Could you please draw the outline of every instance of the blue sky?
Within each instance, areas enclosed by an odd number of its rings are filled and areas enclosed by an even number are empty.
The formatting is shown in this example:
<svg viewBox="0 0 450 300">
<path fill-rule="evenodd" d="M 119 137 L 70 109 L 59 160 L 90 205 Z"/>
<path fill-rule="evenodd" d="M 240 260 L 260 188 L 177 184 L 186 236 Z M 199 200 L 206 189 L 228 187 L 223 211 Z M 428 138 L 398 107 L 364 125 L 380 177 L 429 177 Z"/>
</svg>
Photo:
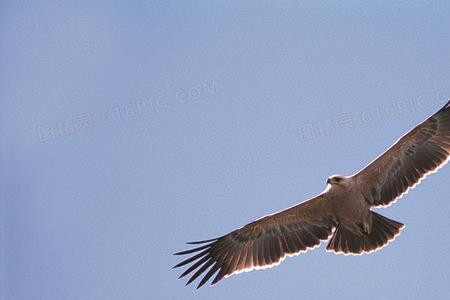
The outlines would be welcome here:
<svg viewBox="0 0 450 300">
<path fill-rule="evenodd" d="M 368 299 L 443 299 L 450 293 L 449 226 L 449 167 L 432 176 L 392 207 L 379 212 L 408 226 L 392 245 L 370 256 L 352 257 L 330 255 L 322 248 L 287 260 L 277 268 L 234 276 L 213 287 L 196 291 L 177 279 L 179 272 L 171 269 L 179 260 L 170 254 L 185 248 L 184 242 L 219 236 L 271 212 L 277 211 L 316 195 L 324 189 L 329 174 L 353 174 L 389 147 L 396 139 L 442 106 L 450 96 L 450 4 L 445 1 L 342 1 L 279 2 L 179 1 L 69 1 L 47 2 L 3 1 L 0 7 L 0 136 L 0 190 L 1 194 L 0 289 L 3 299 L 273 299 L 278 297 L 347 299 L 361 297 Z"/>
</svg>

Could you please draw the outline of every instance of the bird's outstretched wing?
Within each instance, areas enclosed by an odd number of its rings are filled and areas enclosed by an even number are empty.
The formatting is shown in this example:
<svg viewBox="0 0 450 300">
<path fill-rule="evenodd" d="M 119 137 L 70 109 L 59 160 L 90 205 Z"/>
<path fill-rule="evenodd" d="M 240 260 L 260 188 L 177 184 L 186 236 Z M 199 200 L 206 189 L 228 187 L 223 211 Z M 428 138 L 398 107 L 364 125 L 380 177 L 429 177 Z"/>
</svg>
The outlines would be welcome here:
<svg viewBox="0 0 450 300">
<path fill-rule="evenodd" d="M 287 256 L 292 256 L 318 246 L 321 240 L 327 240 L 331 235 L 336 222 L 332 216 L 325 196 L 321 195 L 278 213 L 264 217 L 219 238 L 200 242 L 188 243 L 201 246 L 193 249 L 177 253 L 174 255 L 193 255 L 173 268 L 181 267 L 193 263 L 180 277 L 181 278 L 193 272 L 195 273 L 188 279 L 187 285 L 206 272 L 197 288 L 203 286 L 214 274 L 218 273 L 210 285 L 213 285 L 225 277 L 251 270 L 269 268 L 279 264 Z"/>
<path fill-rule="evenodd" d="M 394 202 L 411 188 L 418 184 L 428 174 L 436 171 L 446 163 L 448 162 L 450 155 L 450 100 L 443 108 L 398 140 L 393 146 L 377 159 L 355 175 L 358 184 L 361 188 L 367 202 L 374 207 L 383 207 L 388 206 Z"/>
</svg>

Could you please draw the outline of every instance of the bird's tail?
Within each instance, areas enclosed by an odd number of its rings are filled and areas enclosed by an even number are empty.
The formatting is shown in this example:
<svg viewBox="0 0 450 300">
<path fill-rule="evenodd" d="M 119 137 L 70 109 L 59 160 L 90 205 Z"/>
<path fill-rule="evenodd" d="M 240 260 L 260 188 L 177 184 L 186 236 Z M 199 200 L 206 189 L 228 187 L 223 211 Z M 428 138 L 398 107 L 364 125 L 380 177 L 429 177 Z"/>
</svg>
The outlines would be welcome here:
<svg viewBox="0 0 450 300">
<path fill-rule="evenodd" d="M 344 226 L 338 225 L 327 247 L 327 251 L 348 255 L 359 255 L 365 253 L 370 253 L 378 250 L 382 248 L 397 237 L 402 229 L 404 228 L 404 224 L 394 221 L 374 212 L 371 212 L 372 216 L 372 228 L 370 234 L 364 233 L 361 235 L 357 235 L 348 230 Z"/>
</svg>

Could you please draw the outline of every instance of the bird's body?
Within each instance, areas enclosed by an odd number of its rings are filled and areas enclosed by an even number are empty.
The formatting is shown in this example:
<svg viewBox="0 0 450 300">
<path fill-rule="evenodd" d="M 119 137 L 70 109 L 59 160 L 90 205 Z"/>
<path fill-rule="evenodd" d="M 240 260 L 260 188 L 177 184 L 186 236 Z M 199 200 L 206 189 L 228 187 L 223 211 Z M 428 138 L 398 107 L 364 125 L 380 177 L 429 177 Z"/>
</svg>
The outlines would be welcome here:
<svg viewBox="0 0 450 300">
<path fill-rule="evenodd" d="M 372 226 L 372 221 L 370 213 L 370 206 L 364 199 L 363 195 L 356 184 L 355 177 L 345 177 L 340 181 L 335 183 L 331 183 L 329 188 L 324 196 L 330 204 L 331 213 L 336 217 L 338 223 L 345 227 L 356 234 L 361 235 L 364 228 L 369 233 Z"/>
<path fill-rule="evenodd" d="M 178 253 L 175 255 L 194 255 L 180 263 L 175 268 L 193 263 L 179 278 L 183 277 L 195 271 L 187 283 L 189 284 L 208 270 L 198 285 L 203 286 L 212 276 L 216 275 L 211 284 L 215 284 L 223 278 L 246 271 L 268 268 L 277 265 L 287 256 L 297 255 L 320 245 L 321 241 L 328 240 L 327 251 L 347 255 L 356 255 L 371 253 L 384 247 L 399 234 L 404 225 L 372 211 L 373 208 L 389 206 L 417 184 L 430 173 L 434 172 L 447 163 L 450 157 L 450 100 L 443 108 L 401 138 L 382 155 L 360 171 L 351 176 L 343 176 L 335 175 L 328 178 L 327 187 L 324 192 L 313 198 L 280 212 L 263 217 L 221 237 L 205 241 L 191 243 L 199 247 Z"/>
</svg>

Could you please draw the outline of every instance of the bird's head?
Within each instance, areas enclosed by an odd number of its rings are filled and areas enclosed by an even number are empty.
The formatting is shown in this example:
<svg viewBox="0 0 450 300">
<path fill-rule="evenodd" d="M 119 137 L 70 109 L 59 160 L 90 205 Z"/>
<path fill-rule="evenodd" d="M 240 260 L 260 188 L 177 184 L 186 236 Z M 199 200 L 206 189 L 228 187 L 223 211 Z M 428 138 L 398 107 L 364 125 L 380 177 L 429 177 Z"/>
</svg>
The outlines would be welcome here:
<svg viewBox="0 0 450 300">
<path fill-rule="evenodd" d="M 346 182 L 347 177 L 346 176 L 336 175 L 332 175 L 334 176 L 330 176 L 327 181 L 327 184 L 329 184 L 333 186 L 337 186 L 342 185 Z"/>
</svg>

